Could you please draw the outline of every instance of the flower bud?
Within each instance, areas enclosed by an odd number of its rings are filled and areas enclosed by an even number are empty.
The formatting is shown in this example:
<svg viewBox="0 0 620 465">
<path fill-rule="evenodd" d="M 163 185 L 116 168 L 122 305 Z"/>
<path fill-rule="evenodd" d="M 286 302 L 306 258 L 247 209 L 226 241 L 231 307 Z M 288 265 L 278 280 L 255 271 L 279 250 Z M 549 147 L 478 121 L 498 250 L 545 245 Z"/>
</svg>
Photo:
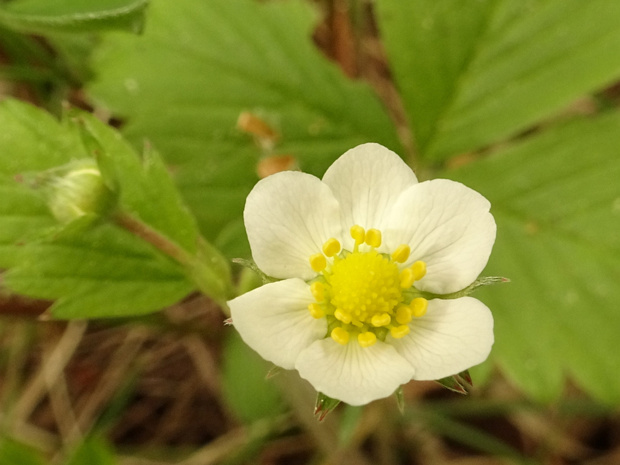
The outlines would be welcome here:
<svg viewBox="0 0 620 465">
<path fill-rule="evenodd" d="M 115 197 L 112 191 L 105 185 L 98 167 L 94 161 L 88 160 L 82 160 L 68 166 L 62 174 L 54 173 L 47 181 L 48 204 L 53 215 L 60 223 L 68 223 L 87 215 L 105 216 L 114 205 Z"/>
</svg>

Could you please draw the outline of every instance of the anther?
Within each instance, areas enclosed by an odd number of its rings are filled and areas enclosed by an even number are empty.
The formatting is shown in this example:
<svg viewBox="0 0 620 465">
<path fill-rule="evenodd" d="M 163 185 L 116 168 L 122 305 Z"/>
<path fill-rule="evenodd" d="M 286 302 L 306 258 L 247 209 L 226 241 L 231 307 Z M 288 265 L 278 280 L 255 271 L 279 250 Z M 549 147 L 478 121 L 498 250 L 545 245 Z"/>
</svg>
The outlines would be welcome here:
<svg viewBox="0 0 620 465">
<path fill-rule="evenodd" d="M 352 318 L 350 314 L 345 312 L 340 309 L 336 309 L 334 313 L 334 317 L 340 321 L 341 321 L 346 324 L 352 323 L 351 322 Z"/>
<path fill-rule="evenodd" d="M 370 229 L 366 231 L 366 234 L 365 243 L 374 248 L 376 248 L 380 247 L 382 240 L 381 233 L 379 230 L 375 229 Z"/>
<path fill-rule="evenodd" d="M 399 263 L 403 263 L 406 261 L 410 254 L 411 250 L 409 246 L 405 244 L 401 244 L 391 255 L 393 260 Z"/>
<path fill-rule="evenodd" d="M 414 276 L 414 280 L 417 281 L 423 278 L 426 274 L 426 263 L 423 261 L 415 261 L 411 267 L 413 271 Z"/>
<path fill-rule="evenodd" d="M 325 242 L 322 247 L 323 253 L 328 257 L 332 257 L 339 253 L 341 248 L 340 242 L 336 239 L 335 238 L 331 238 Z"/>
<path fill-rule="evenodd" d="M 414 272 L 412 268 L 407 268 L 403 270 L 402 270 L 400 274 L 400 286 L 402 289 L 406 289 L 410 288 L 413 284 L 415 280 L 415 277 Z"/>
<path fill-rule="evenodd" d="M 413 312 L 412 308 L 402 305 L 403 306 L 399 306 L 396 312 L 396 320 L 399 324 L 404 325 L 408 323 L 412 320 Z"/>
<path fill-rule="evenodd" d="M 428 306 L 428 301 L 424 298 L 419 297 L 413 299 L 410 305 L 411 310 L 414 317 L 418 318 L 423 316 L 426 314 Z"/>
<path fill-rule="evenodd" d="M 338 343 L 342 345 L 346 345 L 349 341 L 350 335 L 344 328 L 340 327 L 337 327 L 332 330 L 331 335 L 332 339 Z"/>
<path fill-rule="evenodd" d="M 325 300 L 325 286 L 322 282 L 318 281 L 316 281 L 310 285 L 310 290 L 314 298 L 317 302 L 321 302 Z"/>
<path fill-rule="evenodd" d="M 409 326 L 405 325 L 400 325 L 402 326 L 398 326 L 390 328 L 390 333 L 392 337 L 398 339 L 403 337 L 407 335 L 410 331 L 410 330 Z"/>
<path fill-rule="evenodd" d="M 311 256 L 310 256 L 309 260 L 311 268 L 316 272 L 320 272 L 326 268 L 327 263 L 326 259 L 324 255 L 320 253 L 318 253 Z"/>
<path fill-rule="evenodd" d="M 325 316 L 325 312 L 318 303 L 312 303 L 308 305 L 308 308 L 312 317 L 316 319 L 319 319 Z"/>
<path fill-rule="evenodd" d="M 391 321 L 391 316 L 387 313 L 383 313 L 381 314 L 375 314 L 371 319 L 372 326 L 379 327 L 388 325 Z"/>
<path fill-rule="evenodd" d="M 364 243 L 366 234 L 364 228 L 358 225 L 355 225 L 350 228 L 350 232 L 351 236 L 355 241 L 355 244 L 358 245 Z"/>
<path fill-rule="evenodd" d="M 362 347 L 368 347 L 373 345 L 376 343 L 377 339 L 376 335 L 372 332 L 368 331 L 367 332 L 361 333 L 357 337 L 359 345 Z"/>
</svg>

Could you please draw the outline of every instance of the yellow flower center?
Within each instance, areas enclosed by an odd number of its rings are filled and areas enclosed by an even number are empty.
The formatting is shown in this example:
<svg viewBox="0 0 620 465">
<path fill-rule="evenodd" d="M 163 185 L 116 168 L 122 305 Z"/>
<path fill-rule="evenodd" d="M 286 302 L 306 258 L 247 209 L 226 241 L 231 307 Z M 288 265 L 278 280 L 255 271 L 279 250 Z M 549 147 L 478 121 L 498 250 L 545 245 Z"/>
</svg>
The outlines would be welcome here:
<svg viewBox="0 0 620 465">
<path fill-rule="evenodd" d="M 327 318 L 329 334 L 337 343 L 346 344 L 354 338 L 363 347 L 371 346 L 378 340 L 384 340 L 388 332 L 395 338 L 402 338 L 410 332 L 409 324 L 414 317 L 419 318 L 425 314 L 428 302 L 423 297 L 414 297 L 410 291 L 414 283 L 426 274 L 425 262 L 417 261 L 405 269 L 402 265 L 410 258 L 410 247 L 404 244 L 396 248 L 391 255 L 380 253 L 375 249 L 380 247 L 382 240 L 381 231 L 374 229 L 365 230 L 356 224 L 350 231 L 355 242 L 354 251 L 341 250 L 340 242 L 334 238 L 327 240 L 322 248 L 322 253 L 313 254 L 310 258 L 311 267 L 320 275 L 311 285 L 311 291 L 316 301 L 307 307 L 314 318 Z"/>
<path fill-rule="evenodd" d="M 358 326 L 363 323 L 369 323 L 373 320 L 389 314 L 393 308 L 403 300 L 400 284 L 398 267 L 394 262 L 373 250 L 365 253 L 355 252 L 342 259 L 335 261 L 330 271 L 325 274 L 326 281 L 331 288 L 331 298 L 330 303 L 336 308 L 335 317 L 346 323 L 351 322 Z"/>
</svg>

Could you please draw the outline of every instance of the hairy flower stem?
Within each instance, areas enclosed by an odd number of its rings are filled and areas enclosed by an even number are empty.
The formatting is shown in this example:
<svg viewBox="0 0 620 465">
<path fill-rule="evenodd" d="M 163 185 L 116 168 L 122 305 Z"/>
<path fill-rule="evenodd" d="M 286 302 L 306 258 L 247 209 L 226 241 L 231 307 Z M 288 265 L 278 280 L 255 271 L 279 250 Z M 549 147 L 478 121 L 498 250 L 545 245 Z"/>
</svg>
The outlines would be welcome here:
<svg viewBox="0 0 620 465">
<path fill-rule="evenodd" d="M 129 213 L 122 211 L 118 211 L 110 217 L 115 224 L 150 244 L 167 256 L 171 258 L 183 267 L 189 278 L 201 292 L 211 298 L 220 305 L 225 313 L 229 313 L 226 301 L 232 297 L 232 283 L 229 264 L 219 251 L 215 248 L 202 237 L 199 240 L 197 253 L 193 255 L 165 236 Z"/>
<path fill-rule="evenodd" d="M 117 212 L 113 217 L 114 222 L 119 226 L 154 246 L 160 251 L 166 255 L 172 258 L 179 263 L 185 266 L 189 265 L 192 260 L 191 255 L 166 237 L 131 215 L 124 212 Z"/>
</svg>

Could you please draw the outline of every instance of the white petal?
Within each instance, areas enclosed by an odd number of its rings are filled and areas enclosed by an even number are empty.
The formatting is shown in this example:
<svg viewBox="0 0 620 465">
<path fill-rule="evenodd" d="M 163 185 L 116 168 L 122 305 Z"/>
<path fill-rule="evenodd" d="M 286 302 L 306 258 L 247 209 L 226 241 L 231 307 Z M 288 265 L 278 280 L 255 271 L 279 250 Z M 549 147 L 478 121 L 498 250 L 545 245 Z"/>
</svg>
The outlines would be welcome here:
<svg viewBox="0 0 620 465">
<path fill-rule="evenodd" d="M 286 369 L 292 369 L 300 352 L 312 344 L 315 340 L 325 337 L 327 330 L 326 319 L 315 319 L 310 315 L 307 306 L 314 301 L 308 285 L 300 279 L 290 279 L 265 285 L 240 296 L 228 302 L 231 312 L 233 324 L 245 342 L 265 359 Z"/>
<path fill-rule="evenodd" d="M 319 253 L 324 242 L 332 237 L 340 237 L 341 233 L 339 205 L 328 187 L 317 178 L 304 173 L 287 171 L 275 174 L 258 182 L 247 198 L 244 213 L 244 220 L 254 260 L 259 268 L 268 275 L 280 278 L 300 277 L 307 280 L 317 275 L 309 265 L 309 256 Z"/>
<path fill-rule="evenodd" d="M 401 355 L 407 359 L 415 368 L 414 380 L 435 380 L 458 373 L 484 361 L 489 354 L 494 341 L 492 315 L 489 309 L 480 301 L 471 297 L 465 297 L 454 300 L 430 300 L 426 315 L 420 318 L 415 318 L 410 324 L 411 332 L 402 339 L 394 339 L 388 335 L 387 342 L 391 343 Z"/>
<path fill-rule="evenodd" d="M 413 375 L 412 366 L 389 345 L 380 341 L 370 347 L 363 348 L 353 341 L 343 346 L 328 338 L 314 342 L 311 346 L 300 353 L 295 366 L 299 372 L 300 376 L 310 382 L 316 390 L 330 397 L 341 400 L 351 405 L 362 405 L 377 399 L 389 396 L 401 385 L 409 381 Z"/>
<path fill-rule="evenodd" d="M 392 211 L 387 230 L 383 235 L 387 245 L 393 249 L 403 243 L 408 244 L 412 251 L 409 264 L 415 260 L 424 260 L 428 266 L 426 276 L 415 285 L 418 289 L 439 294 L 445 294 L 463 289 L 474 281 L 486 265 L 496 236 L 496 226 L 493 216 L 489 213 L 490 203 L 482 195 L 457 182 L 439 179 L 417 184 L 402 194 Z"/>
<path fill-rule="evenodd" d="M 333 163 L 324 175 L 323 180 L 332 190 L 341 206 L 343 226 L 347 235 L 351 226 L 358 224 L 366 228 L 383 228 L 385 213 L 389 211 L 400 194 L 408 187 L 417 183 L 417 178 L 413 172 L 398 155 L 386 148 L 376 143 L 367 143 L 349 150 Z"/>
</svg>

